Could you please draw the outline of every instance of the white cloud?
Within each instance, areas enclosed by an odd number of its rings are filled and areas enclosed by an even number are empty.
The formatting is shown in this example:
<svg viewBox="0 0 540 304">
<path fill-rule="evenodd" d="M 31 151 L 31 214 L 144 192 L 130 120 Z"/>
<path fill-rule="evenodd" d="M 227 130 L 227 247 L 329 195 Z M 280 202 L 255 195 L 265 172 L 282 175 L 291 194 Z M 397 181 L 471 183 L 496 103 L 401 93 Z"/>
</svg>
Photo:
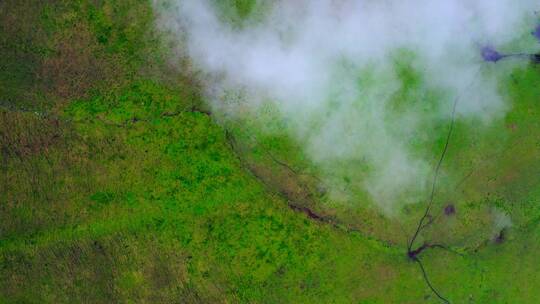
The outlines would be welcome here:
<svg viewBox="0 0 540 304">
<path fill-rule="evenodd" d="M 160 11 L 159 23 L 163 28 L 185 38 L 188 54 L 196 65 L 211 77 L 207 84 L 209 95 L 217 108 L 221 107 L 223 93 L 227 90 L 244 90 L 247 94 L 244 102 L 255 107 L 261 102 L 271 100 L 278 106 L 285 118 L 295 122 L 294 136 L 306 144 L 305 149 L 311 159 L 330 171 L 335 160 L 362 159 L 371 168 L 363 180 L 356 181 L 383 210 L 391 210 L 397 205 L 419 200 L 429 179 L 432 159 L 426 160 L 415 154 L 410 142 L 428 126 L 449 120 L 453 99 L 459 95 L 458 117 L 474 117 L 486 122 L 504 115 L 508 105 L 498 91 L 496 73 L 481 60 L 479 49 L 483 44 L 506 45 L 524 32 L 538 3 L 531 0 L 414 0 L 410 1 L 396 0 L 311 0 L 277 1 L 262 21 L 242 28 L 234 27 L 221 21 L 209 0 L 173 0 L 174 7 Z M 417 100 L 414 104 L 397 112 L 390 107 L 397 91 L 404 86 L 396 72 L 396 63 L 405 62 L 399 57 L 403 50 L 409 50 L 413 55 L 410 60 L 423 83 L 412 93 Z M 426 94 L 428 90 L 441 92 L 434 108 L 428 105 Z M 314 119 L 319 127 L 313 128 Z"/>
</svg>

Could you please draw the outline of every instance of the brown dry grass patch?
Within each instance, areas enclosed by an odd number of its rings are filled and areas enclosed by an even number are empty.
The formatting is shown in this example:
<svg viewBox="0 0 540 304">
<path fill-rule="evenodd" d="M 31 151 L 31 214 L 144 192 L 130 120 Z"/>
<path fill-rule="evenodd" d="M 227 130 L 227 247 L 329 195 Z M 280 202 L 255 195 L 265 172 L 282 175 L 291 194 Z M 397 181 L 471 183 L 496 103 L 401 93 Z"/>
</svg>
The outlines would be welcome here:
<svg viewBox="0 0 540 304">
<path fill-rule="evenodd" d="M 118 67 L 114 68 L 107 58 L 103 56 L 96 56 L 100 50 L 94 35 L 90 31 L 87 25 L 79 23 L 76 27 L 68 31 L 57 34 L 54 40 L 56 43 L 54 55 L 45 58 L 38 73 L 38 79 L 44 87 L 52 96 L 56 96 L 62 99 L 82 98 L 87 96 L 91 88 L 97 83 L 114 77 L 119 71 Z"/>
</svg>

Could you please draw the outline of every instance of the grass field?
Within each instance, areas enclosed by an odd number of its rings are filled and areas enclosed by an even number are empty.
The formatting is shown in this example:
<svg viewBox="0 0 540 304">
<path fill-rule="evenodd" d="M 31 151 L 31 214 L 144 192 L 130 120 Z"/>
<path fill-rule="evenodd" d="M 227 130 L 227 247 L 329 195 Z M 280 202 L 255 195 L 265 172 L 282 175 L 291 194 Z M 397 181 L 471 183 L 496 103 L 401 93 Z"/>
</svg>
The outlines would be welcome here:
<svg viewBox="0 0 540 304">
<path fill-rule="evenodd" d="M 407 244 L 426 202 L 409 205 L 404 216 L 391 220 L 367 204 L 353 204 L 367 198 L 357 191 L 345 202 L 334 202 L 320 187 L 319 176 L 326 170 L 311 163 L 287 132 L 263 132 L 263 126 L 281 130 L 279 116 L 270 108 L 232 121 L 208 111 L 196 74 L 184 57 L 171 64 L 165 36 L 154 28 L 154 9 L 150 0 L 56 1 L 7 0 L 0 2 L 0 303 L 439 303 L 427 285 L 418 266 L 406 256 Z M 504 119 L 486 128 L 476 128 L 477 122 L 458 120 L 443 167 L 449 174 L 442 179 L 433 214 L 439 215 L 418 240 L 447 245 L 455 252 L 436 248 L 422 252 L 422 261 L 433 285 L 453 303 L 540 303 L 540 123 L 540 67 L 531 65 L 515 70 L 502 81 L 502 90 L 508 93 L 513 105 Z M 231 23 L 246 27 L 243 21 L 264 11 L 260 1 L 215 1 Z M 448 127 L 440 124 L 422 145 L 425 155 L 439 155 Z M 348 164 L 335 164 L 344 167 L 339 179 L 356 179 Z M 455 207 L 455 215 L 443 215 L 443 208 L 450 203 Z M 511 227 L 496 226 L 502 218 L 511 220 Z M 317 220 L 310 212 L 324 216 Z"/>
</svg>

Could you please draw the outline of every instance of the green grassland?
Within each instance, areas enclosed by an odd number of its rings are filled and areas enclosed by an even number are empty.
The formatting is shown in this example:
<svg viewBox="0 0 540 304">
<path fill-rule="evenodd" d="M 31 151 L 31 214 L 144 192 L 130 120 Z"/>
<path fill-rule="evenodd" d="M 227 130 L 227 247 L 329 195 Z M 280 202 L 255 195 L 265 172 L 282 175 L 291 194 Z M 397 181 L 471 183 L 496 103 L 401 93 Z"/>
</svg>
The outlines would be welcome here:
<svg viewBox="0 0 540 304">
<path fill-rule="evenodd" d="M 326 196 L 318 177 L 324 169 L 312 164 L 286 132 L 263 132 L 264 128 L 283 129 L 275 109 L 269 107 L 235 121 L 208 112 L 193 70 L 182 60 L 171 64 L 164 38 L 154 28 L 154 13 L 150 0 L 61 1 L 0 1 L 0 303 L 439 303 L 428 287 L 417 264 L 406 257 L 406 245 L 426 202 L 410 205 L 402 218 L 390 220 L 368 205 L 335 203 Z M 473 128 L 478 122 L 458 120 L 444 167 L 449 176 L 442 178 L 434 209 L 435 223 L 422 233 L 421 240 L 444 244 L 458 253 L 435 248 L 422 252 L 422 260 L 434 286 L 453 303 L 540 303 L 540 152 L 540 69 L 532 65 L 515 70 L 502 81 L 501 89 L 508 93 L 513 105 L 504 119 L 486 128 Z M 239 26 L 246 26 L 245 20 L 257 20 L 265 9 L 261 1 L 216 1 L 226 19 Z M 442 148 L 448 126 L 442 123 L 421 144 L 424 154 L 436 156 Z M 494 242 L 496 210 L 510 217 L 514 226 L 504 231 L 504 242 Z M 413 88 L 420 81 L 406 65 L 402 76 L 405 88 Z M 449 201 L 455 205 L 456 215 L 442 216 L 442 209 Z M 336 164 L 344 167 L 342 179 L 355 179 L 345 164 Z M 314 220 L 302 207 L 324 216 Z M 415 98 L 402 91 L 401 99 Z M 350 199 L 362 202 L 362 193 Z"/>
</svg>

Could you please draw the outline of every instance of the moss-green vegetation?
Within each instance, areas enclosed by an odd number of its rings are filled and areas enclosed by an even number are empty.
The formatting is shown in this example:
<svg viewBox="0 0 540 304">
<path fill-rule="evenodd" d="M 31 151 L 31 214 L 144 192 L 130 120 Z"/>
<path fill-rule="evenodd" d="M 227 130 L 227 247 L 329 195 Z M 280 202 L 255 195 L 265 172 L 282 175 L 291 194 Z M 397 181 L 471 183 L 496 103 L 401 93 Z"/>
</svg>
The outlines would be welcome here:
<svg viewBox="0 0 540 304">
<path fill-rule="evenodd" d="M 194 303 L 437 303 L 417 268 L 405 255 L 406 238 L 423 205 L 411 206 L 409 221 L 390 221 L 371 209 L 332 204 L 317 184 L 318 167 L 314 166 L 285 132 L 272 107 L 262 109 L 258 120 L 248 119 L 224 122 L 239 144 L 232 148 L 224 127 L 202 110 L 200 92 L 187 71 L 175 76 L 162 58 L 166 51 L 154 31 L 152 7 L 150 1 L 6 1 L 0 2 L 0 154 L 0 303 L 144 302 Z M 427 251 L 421 256 L 435 286 L 454 303 L 539 303 L 540 271 L 539 188 L 540 176 L 538 104 L 540 73 L 536 67 L 513 71 L 504 85 L 514 104 L 504 121 L 487 129 L 472 129 L 473 122 L 458 122 L 445 166 L 451 176 L 463 176 L 464 182 L 442 189 L 436 205 L 438 214 L 446 202 L 453 201 L 457 213 L 451 217 L 441 216 L 423 238 L 448 245 L 462 252 L 463 256 L 437 249 Z M 494 207 L 510 216 L 515 226 L 504 233 L 505 239 L 500 245 L 491 240 L 499 231 L 491 231 Z M 335 220 L 336 226 L 316 221 L 288 207 L 287 197 L 292 197 Z M 230 1 L 219 4 L 237 10 L 241 21 L 260 3 L 251 1 Z M 444 124 L 437 135 L 429 138 L 430 152 L 439 151 L 444 142 Z M 405 87 L 420 85 L 415 73 L 403 66 Z M 403 99 L 412 98 L 413 92 L 402 91 Z M 357 228 L 359 232 L 346 232 L 347 228 Z M 262 131 L 261 123 L 273 132 Z"/>
<path fill-rule="evenodd" d="M 211 2 L 219 12 L 222 19 L 233 27 L 242 27 L 247 26 L 261 20 L 270 9 L 275 0 L 266 1 L 258 0 L 212 0 Z"/>
</svg>

